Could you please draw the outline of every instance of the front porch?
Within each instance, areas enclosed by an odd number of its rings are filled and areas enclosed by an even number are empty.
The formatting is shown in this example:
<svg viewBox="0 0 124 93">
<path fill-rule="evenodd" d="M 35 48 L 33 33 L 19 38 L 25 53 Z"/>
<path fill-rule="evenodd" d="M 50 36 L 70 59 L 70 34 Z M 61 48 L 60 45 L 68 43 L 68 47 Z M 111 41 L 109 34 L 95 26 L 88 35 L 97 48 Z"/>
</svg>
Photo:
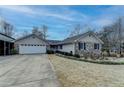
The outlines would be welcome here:
<svg viewBox="0 0 124 93">
<path fill-rule="evenodd" d="M 1 40 L 0 41 L 0 55 L 11 55 L 11 50 L 14 49 L 14 43 L 13 42 L 9 42 Z"/>
</svg>

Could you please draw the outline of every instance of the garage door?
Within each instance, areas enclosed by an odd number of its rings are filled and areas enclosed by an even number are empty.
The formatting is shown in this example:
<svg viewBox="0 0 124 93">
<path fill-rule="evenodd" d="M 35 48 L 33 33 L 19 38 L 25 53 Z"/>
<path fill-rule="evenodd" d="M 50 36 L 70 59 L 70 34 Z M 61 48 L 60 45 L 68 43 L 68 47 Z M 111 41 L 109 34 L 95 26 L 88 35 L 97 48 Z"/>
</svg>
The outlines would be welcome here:
<svg viewBox="0 0 124 93">
<path fill-rule="evenodd" d="M 35 45 L 31 44 L 23 44 L 19 45 L 19 54 L 28 54 L 41 53 L 46 53 L 46 46 L 45 45 L 41 45 L 33 44 Z"/>
</svg>

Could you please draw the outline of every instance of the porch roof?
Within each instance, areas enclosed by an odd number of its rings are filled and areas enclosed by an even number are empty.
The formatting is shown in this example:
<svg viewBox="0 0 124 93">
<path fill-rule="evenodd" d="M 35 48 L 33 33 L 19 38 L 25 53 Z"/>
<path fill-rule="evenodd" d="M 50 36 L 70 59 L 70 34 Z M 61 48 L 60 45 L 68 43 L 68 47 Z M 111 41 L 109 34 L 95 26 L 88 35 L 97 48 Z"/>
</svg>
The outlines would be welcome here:
<svg viewBox="0 0 124 93">
<path fill-rule="evenodd" d="M 0 33 L 0 40 L 8 42 L 14 42 L 15 40 L 15 39 L 2 33 Z"/>
</svg>

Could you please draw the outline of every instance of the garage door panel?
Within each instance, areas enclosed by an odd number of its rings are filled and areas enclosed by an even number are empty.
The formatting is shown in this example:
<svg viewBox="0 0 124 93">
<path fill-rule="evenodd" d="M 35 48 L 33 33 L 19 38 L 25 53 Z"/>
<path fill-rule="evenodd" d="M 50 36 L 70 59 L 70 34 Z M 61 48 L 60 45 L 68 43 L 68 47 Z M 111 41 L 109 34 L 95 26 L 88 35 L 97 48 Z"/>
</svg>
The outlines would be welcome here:
<svg viewBox="0 0 124 93">
<path fill-rule="evenodd" d="M 21 46 L 20 44 L 19 49 L 19 54 L 27 54 L 40 53 L 46 53 L 46 46 Z"/>
</svg>

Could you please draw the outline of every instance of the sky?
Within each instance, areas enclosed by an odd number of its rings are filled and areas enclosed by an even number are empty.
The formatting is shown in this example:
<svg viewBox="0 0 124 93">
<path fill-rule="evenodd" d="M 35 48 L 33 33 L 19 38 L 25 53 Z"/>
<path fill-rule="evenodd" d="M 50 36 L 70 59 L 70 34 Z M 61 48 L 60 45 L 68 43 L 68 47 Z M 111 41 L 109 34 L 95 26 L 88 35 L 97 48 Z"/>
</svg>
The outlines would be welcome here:
<svg viewBox="0 0 124 93">
<path fill-rule="evenodd" d="M 84 32 L 87 30 L 85 29 L 89 27 L 91 28 L 96 30 L 94 31 L 99 31 L 105 26 L 111 25 L 114 22 L 120 17 L 122 17 L 124 14 L 123 9 L 124 11 L 124 6 L 117 6 L 99 5 L 89 5 L 91 6 L 85 5 L 78 5 L 72 6 L 66 5 L 62 6 L 58 5 L 47 5 L 49 6 L 43 5 L 39 5 L 17 6 L 15 5 L 11 6 L 7 6 L 1 5 L 0 8 L 0 16 L 15 27 L 16 31 L 15 38 L 19 37 L 24 31 L 28 31 L 30 34 L 32 29 L 35 26 L 41 27 L 42 25 L 46 25 L 48 28 L 48 39 L 58 40 L 62 40 L 68 37 L 71 31 L 74 29 L 75 25 L 80 24 Z"/>
</svg>

